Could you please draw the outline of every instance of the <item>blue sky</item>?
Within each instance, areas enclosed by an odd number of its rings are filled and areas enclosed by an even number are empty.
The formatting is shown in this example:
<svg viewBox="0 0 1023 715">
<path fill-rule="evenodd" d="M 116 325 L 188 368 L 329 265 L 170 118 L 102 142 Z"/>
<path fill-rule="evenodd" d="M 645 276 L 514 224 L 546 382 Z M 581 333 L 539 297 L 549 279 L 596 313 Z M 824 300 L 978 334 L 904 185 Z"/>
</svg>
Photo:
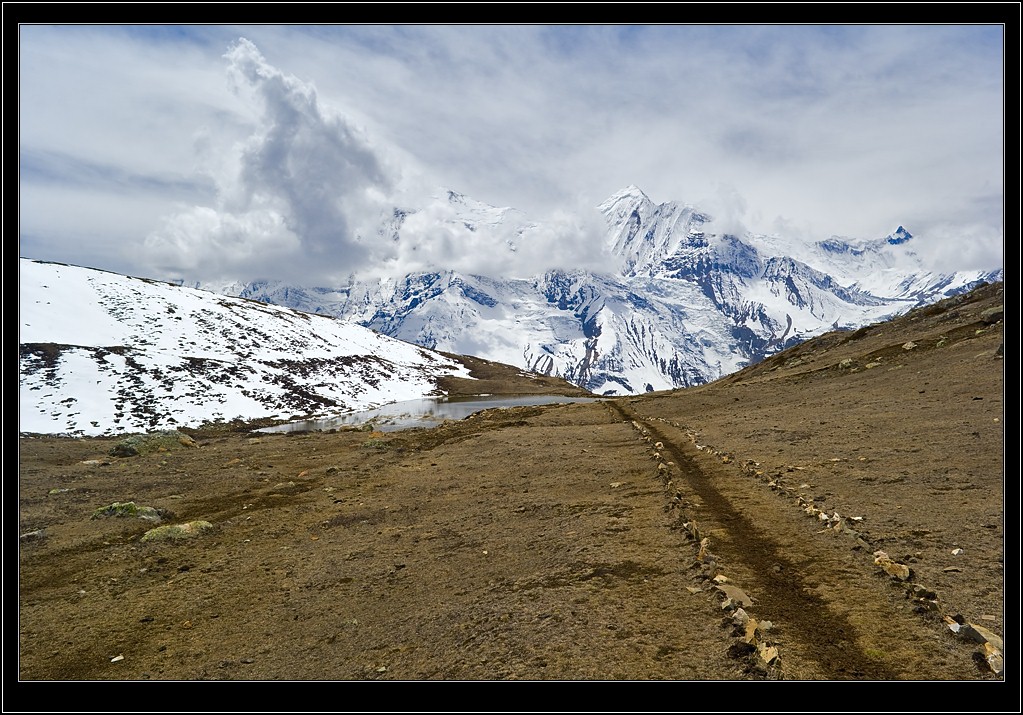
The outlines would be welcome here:
<svg viewBox="0 0 1023 715">
<path fill-rule="evenodd" d="M 632 183 L 656 202 L 675 200 L 697 205 L 736 229 L 821 240 L 833 235 L 871 239 L 906 225 L 937 268 L 989 268 L 1001 265 L 1004 143 L 1003 37 L 1000 25 L 690 26 L 203 25 L 199 26 L 23 25 L 20 30 L 20 255 L 154 277 L 209 281 L 278 278 L 323 284 L 371 267 L 382 254 L 345 236 L 370 234 L 384 206 L 411 205 L 437 187 L 451 188 L 488 204 L 519 208 L 532 220 L 588 227 L 551 238 L 564 244 L 548 261 L 563 263 L 601 250 L 592 214 L 601 200 Z M 550 268 L 535 251 L 515 271 Z M 459 247 L 444 244 L 430 257 L 440 267 Z M 472 269 L 472 258 L 461 255 L 459 268 Z"/>
</svg>

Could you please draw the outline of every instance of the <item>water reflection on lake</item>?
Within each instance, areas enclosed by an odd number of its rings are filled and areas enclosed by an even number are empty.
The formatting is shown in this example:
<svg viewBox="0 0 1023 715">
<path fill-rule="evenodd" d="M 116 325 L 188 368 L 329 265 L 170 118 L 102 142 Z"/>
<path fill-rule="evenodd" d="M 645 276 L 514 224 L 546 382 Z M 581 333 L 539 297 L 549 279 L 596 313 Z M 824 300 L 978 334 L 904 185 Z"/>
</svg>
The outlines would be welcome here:
<svg viewBox="0 0 1023 715">
<path fill-rule="evenodd" d="M 459 420 L 484 409 L 508 407 L 580 402 L 592 402 L 601 398 L 573 397 L 554 395 L 530 395 L 526 396 L 478 396 L 450 399 L 446 397 L 427 398 L 398 402 L 372 409 L 350 413 L 333 418 L 298 421 L 255 430 L 262 433 L 304 431 L 324 431 L 346 427 L 355 427 L 370 423 L 378 430 L 387 432 L 417 427 L 434 427 L 448 420 Z"/>
</svg>

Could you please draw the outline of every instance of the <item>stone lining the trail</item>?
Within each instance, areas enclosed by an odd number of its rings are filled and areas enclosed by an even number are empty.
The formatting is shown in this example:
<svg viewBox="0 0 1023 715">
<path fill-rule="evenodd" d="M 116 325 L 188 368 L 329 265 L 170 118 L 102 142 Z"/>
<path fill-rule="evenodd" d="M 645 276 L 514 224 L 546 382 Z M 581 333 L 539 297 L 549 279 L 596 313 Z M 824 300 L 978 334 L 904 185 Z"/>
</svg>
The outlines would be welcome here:
<svg viewBox="0 0 1023 715">
<path fill-rule="evenodd" d="M 664 445 L 661 441 L 654 443 L 648 430 L 636 420 L 630 420 L 631 424 L 640 434 L 642 439 L 651 445 L 653 458 L 657 462 L 656 473 L 670 496 L 670 508 L 681 510 L 679 520 L 684 530 L 697 548 L 697 554 L 691 569 L 699 569 L 694 579 L 701 581 L 710 581 L 720 597 L 720 607 L 731 615 L 732 636 L 736 640 L 727 652 L 730 657 L 745 660 L 750 671 L 766 677 L 780 679 L 783 671 L 778 645 L 766 636 L 772 625 L 770 621 L 759 621 L 751 616 L 748 611 L 754 604 L 754 599 L 719 571 L 717 557 L 710 552 L 710 539 L 702 534 L 697 524 L 684 510 L 686 503 L 681 491 L 675 488 L 671 477 L 675 462 L 661 462 Z M 692 595 L 703 592 L 703 588 L 687 587 Z"/>
<path fill-rule="evenodd" d="M 972 623 L 966 622 L 962 616 L 958 614 L 954 616 L 945 616 L 944 621 L 952 632 L 964 639 L 981 644 L 982 649 L 976 656 L 982 658 L 993 672 L 1000 676 L 1004 674 L 1003 643 L 1002 638 L 985 627 Z"/>
<path fill-rule="evenodd" d="M 887 553 L 882 550 L 874 551 L 874 563 L 879 566 L 882 570 L 897 580 L 902 581 L 909 581 L 912 575 L 912 570 L 907 565 L 896 562 L 889 557 Z"/>
<path fill-rule="evenodd" d="M 773 478 L 766 474 L 759 463 L 751 459 L 747 459 L 738 464 L 741 471 L 766 483 L 768 487 L 784 496 L 795 497 L 797 506 L 808 515 L 827 525 L 821 531 L 847 535 L 853 539 L 857 549 L 863 549 L 872 553 L 874 564 L 892 578 L 893 583 L 904 586 L 907 597 L 913 601 L 915 611 L 921 614 L 941 611 L 937 592 L 912 581 L 914 574 L 909 567 L 893 560 L 883 551 L 869 551 L 873 548 L 862 534 L 849 526 L 849 521 L 858 522 L 862 517 L 841 517 L 835 510 L 830 514 L 814 506 L 814 499 L 798 492 L 795 488 L 783 483 L 783 473 L 779 470 Z M 985 662 L 992 672 L 1002 677 L 1004 671 L 1001 637 L 985 628 L 965 621 L 961 615 L 951 616 L 946 615 L 944 619 L 952 632 L 968 640 L 982 644 L 982 649 L 974 655 Z M 662 418 L 651 418 L 683 431 L 698 450 L 707 452 L 720 458 L 724 464 L 735 462 L 734 456 L 697 442 L 698 433 L 679 424 Z M 805 471 L 804 467 L 791 465 L 786 467 L 786 472 Z M 993 312 L 991 318 L 1000 319 L 1002 315 Z M 635 427 L 643 431 L 638 422 L 632 421 Z"/>
</svg>

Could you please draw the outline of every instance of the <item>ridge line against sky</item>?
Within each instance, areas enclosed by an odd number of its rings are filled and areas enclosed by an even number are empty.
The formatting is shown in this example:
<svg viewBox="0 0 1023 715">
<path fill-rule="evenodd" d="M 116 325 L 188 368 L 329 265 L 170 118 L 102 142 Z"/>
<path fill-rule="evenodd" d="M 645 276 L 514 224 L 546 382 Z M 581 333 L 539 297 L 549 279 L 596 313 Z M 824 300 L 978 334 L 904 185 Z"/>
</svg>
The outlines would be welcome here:
<svg viewBox="0 0 1023 715">
<path fill-rule="evenodd" d="M 816 242 L 832 235 L 877 239 L 904 224 L 934 267 L 946 270 L 1001 268 L 1004 230 L 1004 28 L 996 24 L 958 25 L 577 25 L 573 26 L 361 25 L 24 25 L 19 28 L 20 255 L 158 278 L 206 281 L 274 278 L 309 284 L 336 283 L 355 271 L 388 272 L 449 268 L 492 275 L 536 273 L 551 267 L 601 267 L 607 263 L 598 203 L 632 183 L 656 202 L 693 203 L 730 230 L 776 233 Z M 395 207 L 418 209 L 447 188 L 487 204 L 517 209 L 492 233 L 457 230 L 457 211 L 438 201 L 409 218 L 400 243 L 379 228 Z M 495 252 L 515 239 L 518 251 Z M 519 235 L 533 221 L 544 227 Z"/>
</svg>

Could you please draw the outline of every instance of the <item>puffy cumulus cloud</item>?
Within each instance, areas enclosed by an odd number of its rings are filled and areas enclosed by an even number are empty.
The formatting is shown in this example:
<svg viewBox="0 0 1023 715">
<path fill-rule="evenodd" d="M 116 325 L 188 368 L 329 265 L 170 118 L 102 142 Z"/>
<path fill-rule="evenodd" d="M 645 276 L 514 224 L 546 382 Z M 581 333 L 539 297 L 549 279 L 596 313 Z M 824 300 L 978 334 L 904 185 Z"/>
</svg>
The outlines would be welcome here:
<svg viewBox="0 0 1023 715">
<path fill-rule="evenodd" d="M 540 222 L 531 221 L 522 213 L 510 208 L 497 209 L 469 200 L 464 202 L 435 198 L 423 208 L 410 211 L 390 238 L 379 243 L 375 263 L 363 274 L 376 276 L 405 274 L 411 272 L 447 270 L 505 278 L 526 278 L 551 269 L 586 269 L 598 271 L 613 271 L 615 266 L 606 246 L 606 226 L 594 206 L 578 211 L 560 211 L 547 216 Z"/>
<path fill-rule="evenodd" d="M 553 268 L 612 269 L 604 241 L 606 230 L 594 206 L 556 211 L 534 223 L 513 208 L 498 209 L 455 194 L 426 190 L 429 180 L 412 158 L 405 178 L 394 165 L 399 152 L 377 147 L 343 116 L 322 104 L 313 85 L 273 67 L 251 41 L 241 38 L 225 54 L 232 89 L 255 106 L 259 121 L 250 136 L 236 144 L 230 156 L 217 156 L 221 168 L 208 167 L 217 177 L 217 205 L 185 207 L 168 217 L 145 240 L 145 251 L 154 269 L 165 276 L 207 281 L 269 277 L 309 284 L 338 283 L 350 276 L 398 275 L 416 271 L 449 270 L 503 277 L 526 277 Z M 214 151 L 207 130 L 196 141 L 196 150 Z M 393 224 L 397 205 L 409 206 L 399 227 Z"/>
<path fill-rule="evenodd" d="M 333 279 L 364 268 L 371 258 L 372 248 L 362 237 L 372 234 L 388 207 L 388 196 L 395 182 L 396 171 L 360 131 L 339 114 L 324 109 L 313 86 L 270 65 L 252 42 L 241 38 L 227 50 L 228 72 L 234 90 L 256 105 L 260 116 L 255 132 L 235 146 L 234 155 L 218 178 L 218 199 L 216 207 L 193 207 L 172 215 L 144 241 L 154 268 L 164 273 L 181 271 L 201 280 L 271 277 L 314 283 Z"/>
<path fill-rule="evenodd" d="M 612 272 L 620 269 L 620 259 L 611 255 L 608 240 L 608 228 L 603 217 L 595 207 L 580 205 L 556 211 L 548 215 L 542 224 L 524 232 L 518 249 L 523 267 L 539 266 L 541 270 L 556 269 L 581 269 L 599 272 Z"/>
<path fill-rule="evenodd" d="M 879 239 L 901 223 L 922 240 L 933 234 L 933 255 L 957 255 L 959 235 L 997 246 L 1004 158 L 1004 30 L 997 25 L 893 26 L 686 26 L 256 25 L 247 27 L 189 26 L 155 33 L 151 27 L 41 26 L 23 28 L 19 66 L 22 211 L 20 232 L 26 254 L 57 261 L 73 255 L 96 267 L 127 265 L 134 274 L 162 266 L 194 266 L 196 280 L 273 278 L 320 283 L 363 270 L 450 266 L 473 272 L 537 272 L 557 264 L 579 265 L 599 258 L 604 232 L 593 207 L 628 184 L 636 184 L 654 200 L 692 203 L 731 227 L 817 240 L 833 235 Z M 492 204 L 517 207 L 546 231 L 518 236 L 508 225 L 470 232 L 441 207 L 428 210 L 430 188 L 440 183 Z M 422 210 L 397 243 L 380 230 L 396 205 Z M 716 194 L 717 185 L 732 186 L 739 202 Z M 243 253 L 244 227 L 257 250 Z M 989 193 L 1000 205 L 969 199 Z"/>
<path fill-rule="evenodd" d="M 947 272 L 978 270 L 990 270 L 1004 266 L 1005 255 L 1004 230 L 1000 220 L 1001 214 L 997 214 L 988 222 L 950 224 L 945 222 L 922 222 L 919 228 L 912 232 L 914 236 L 913 249 L 923 259 L 926 266 L 934 271 Z"/>
<path fill-rule="evenodd" d="M 732 184 L 720 183 L 713 194 L 697 200 L 696 207 L 710 215 L 713 220 L 715 232 L 737 236 L 743 236 L 749 229 L 747 228 L 748 202 Z"/>
<path fill-rule="evenodd" d="M 239 213 L 219 211 L 209 207 L 191 207 L 180 211 L 167 219 L 161 229 L 147 238 L 146 248 L 150 261 L 164 276 L 189 280 L 213 280 L 239 276 L 259 276 L 264 274 L 268 265 L 279 264 L 287 274 L 289 265 L 301 251 L 301 240 L 287 227 L 283 215 L 271 209 L 261 208 Z"/>
</svg>

